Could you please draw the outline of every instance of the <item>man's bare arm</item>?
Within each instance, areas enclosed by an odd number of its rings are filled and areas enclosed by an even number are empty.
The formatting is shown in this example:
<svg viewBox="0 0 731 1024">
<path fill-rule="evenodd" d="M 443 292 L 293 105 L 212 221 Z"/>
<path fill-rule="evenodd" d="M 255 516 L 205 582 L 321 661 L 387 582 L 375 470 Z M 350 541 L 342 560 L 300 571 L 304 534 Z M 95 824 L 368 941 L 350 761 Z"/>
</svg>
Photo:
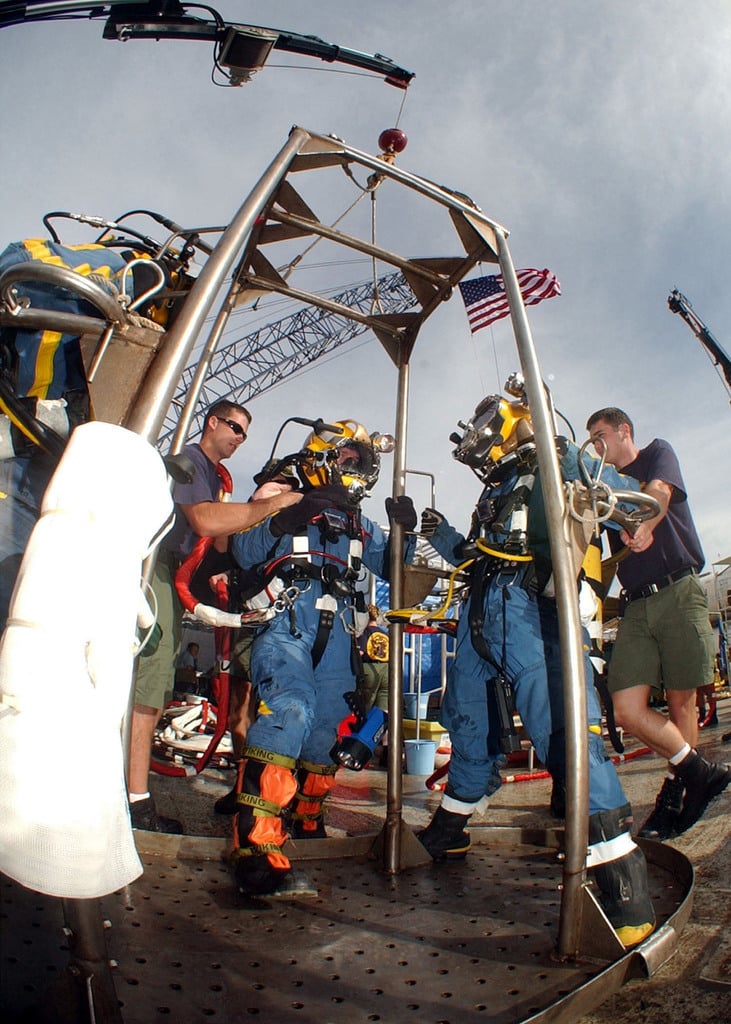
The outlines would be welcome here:
<svg viewBox="0 0 731 1024">
<path fill-rule="evenodd" d="M 225 536 L 248 529 L 274 513 L 299 502 L 303 496 L 299 491 L 286 491 L 268 498 L 261 499 L 254 502 L 241 503 L 212 501 L 180 506 L 190 526 L 199 537 L 216 537 Z"/>
<path fill-rule="evenodd" d="M 665 517 L 672 497 L 673 486 L 662 480 L 654 479 L 643 488 L 643 492 L 655 498 L 660 505 L 661 512 L 656 516 L 641 523 L 632 536 L 623 530 L 620 536 L 631 552 L 642 552 L 648 549 L 653 541 L 653 534 L 656 527 Z"/>
</svg>

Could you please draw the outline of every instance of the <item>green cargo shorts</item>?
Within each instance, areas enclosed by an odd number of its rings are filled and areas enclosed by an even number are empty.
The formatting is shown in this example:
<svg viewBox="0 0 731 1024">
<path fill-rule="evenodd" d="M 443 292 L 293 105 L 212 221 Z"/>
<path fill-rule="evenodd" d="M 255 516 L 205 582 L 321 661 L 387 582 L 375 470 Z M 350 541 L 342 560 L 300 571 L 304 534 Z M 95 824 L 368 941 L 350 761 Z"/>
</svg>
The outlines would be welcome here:
<svg viewBox="0 0 731 1024">
<path fill-rule="evenodd" d="M 162 630 L 162 637 L 155 653 L 148 657 L 141 657 L 137 659 L 134 693 L 134 703 L 155 708 L 161 710 L 172 697 L 176 662 L 179 651 L 182 632 L 182 607 L 174 587 L 175 566 L 160 557 L 156 563 L 151 582 L 157 605 L 157 620 Z"/>
<path fill-rule="evenodd" d="M 648 685 L 658 690 L 663 685 L 666 690 L 692 690 L 712 682 L 716 641 L 710 625 L 708 607 L 705 592 L 697 576 L 688 576 L 648 597 L 632 601 L 628 604 L 619 625 L 618 634 L 609 660 L 608 687 L 613 692 L 639 685 Z"/>
</svg>

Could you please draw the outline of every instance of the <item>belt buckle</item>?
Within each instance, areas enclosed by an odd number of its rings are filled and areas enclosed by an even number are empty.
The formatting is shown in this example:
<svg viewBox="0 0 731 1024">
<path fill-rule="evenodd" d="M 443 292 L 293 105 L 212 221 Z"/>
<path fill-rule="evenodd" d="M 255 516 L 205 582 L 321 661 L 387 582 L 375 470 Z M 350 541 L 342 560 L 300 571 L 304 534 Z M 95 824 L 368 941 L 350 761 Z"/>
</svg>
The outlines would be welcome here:
<svg viewBox="0 0 731 1024">
<path fill-rule="evenodd" d="M 659 592 L 661 588 L 658 584 L 652 583 L 647 585 L 643 590 L 646 596 L 648 597 L 655 594 Z"/>
</svg>

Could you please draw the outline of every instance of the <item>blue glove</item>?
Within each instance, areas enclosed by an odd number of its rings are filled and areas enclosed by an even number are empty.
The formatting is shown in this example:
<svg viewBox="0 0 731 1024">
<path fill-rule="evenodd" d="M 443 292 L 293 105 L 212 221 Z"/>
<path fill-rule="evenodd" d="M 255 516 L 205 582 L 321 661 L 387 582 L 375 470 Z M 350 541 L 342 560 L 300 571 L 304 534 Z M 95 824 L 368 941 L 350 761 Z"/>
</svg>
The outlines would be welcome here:
<svg viewBox="0 0 731 1024">
<path fill-rule="evenodd" d="M 428 538 L 432 537 L 440 525 L 445 521 L 445 517 L 435 509 L 427 508 L 422 511 L 420 531 L 422 537 Z"/>
<path fill-rule="evenodd" d="M 390 522 L 401 526 L 407 531 L 413 531 L 417 523 L 417 517 L 412 500 L 404 494 L 394 499 L 388 497 L 385 502 L 386 511 Z"/>
</svg>

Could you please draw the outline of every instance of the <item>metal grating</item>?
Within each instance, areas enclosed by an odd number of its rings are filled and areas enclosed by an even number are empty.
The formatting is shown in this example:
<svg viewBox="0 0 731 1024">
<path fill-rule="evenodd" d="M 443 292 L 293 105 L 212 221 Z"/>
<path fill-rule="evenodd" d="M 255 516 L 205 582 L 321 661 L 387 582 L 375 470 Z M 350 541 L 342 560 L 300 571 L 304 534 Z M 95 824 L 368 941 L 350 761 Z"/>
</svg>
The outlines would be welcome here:
<svg viewBox="0 0 731 1024">
<path fill-rule="evenodd" d="M 510 1024 L 530 1018 L 587 983 L 602 970 L 599 964 L 562 964 L 553 959 L 559 912 L 560 871 L 554 849 L 504 843 L 474 846 L 467 863 L 431 865 L 388 877 L 372 859 L 344 858 L 298 862 L 297 874 L 315 883 L 316 897 L 245 902 L 235 891 L 226 865 L 216 860 L 186 860 L 178 854 L 145 855 L 143 878 L 102 902 L 111 923 L 107 949 L 116 962 L 114 984 L 125 1024 L 149 1024 L 153 1022 L 241 1024 L 255 1020 L 276 1024 L 292 1021 L 321 1024 L 412 1021 L 422 1024 Z M 37 1005 L 68 960 L 59 901 L 33 894 L 3 879 L 2 964 L 3 1020 L 16 1024 L 22 1011 Z M 676 910 L 685 894 L 669 870 L 651 864 L 652 895 L 661 921 Z"/>
</svg>

